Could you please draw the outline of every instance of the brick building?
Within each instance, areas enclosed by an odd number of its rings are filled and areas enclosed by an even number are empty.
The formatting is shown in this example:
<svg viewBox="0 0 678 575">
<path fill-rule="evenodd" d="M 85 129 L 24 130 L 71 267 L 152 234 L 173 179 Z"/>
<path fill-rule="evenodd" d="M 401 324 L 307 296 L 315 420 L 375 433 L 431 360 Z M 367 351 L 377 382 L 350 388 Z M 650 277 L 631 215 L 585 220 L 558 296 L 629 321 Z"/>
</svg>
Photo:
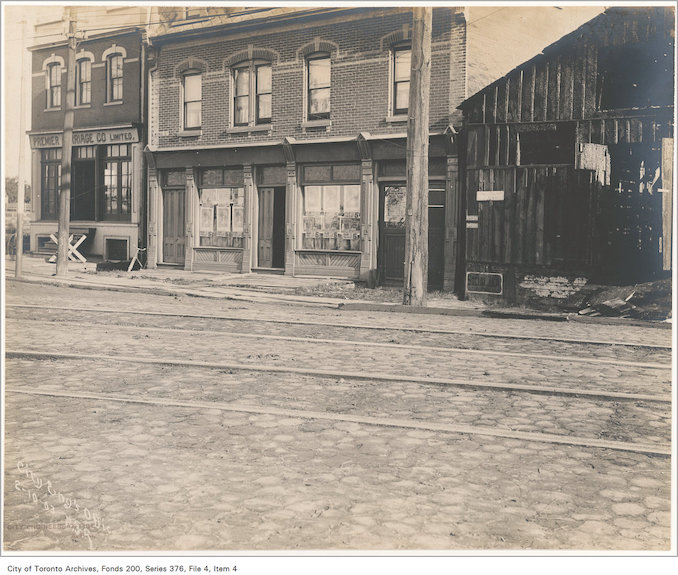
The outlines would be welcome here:
<svg viewBox="0 0 678 575">
<path fill-rule="evenodd" d="M 332 8 L 263 8 L 221 15 L 208 12 L 196 13 L 194 20 L 164 14 L 164 24 L 149 32 L 149 137 L 147 155 L 149 168 L 148 243 L 149 265 L 174 264 L 193 270 L 205 269 L 244 272 L 260 268 L 292 274 L 332 275 L 383 283 L 403 280 L 406 128 L 412 15 L 409 8 Z M 466 22 L 463 8 L 446 7 L 433 9 L 432 62 L 430 102 L 429 283 L 434 287 L 453 289 L 456 271 L 458 204 L 458 160 L 453 134 L 462 117 L 457 107 L 466 95 Z"/>
<path fill-rule="evenodd" d="M 93 32 L 84 37 L 80 35 L 77 43 L 75 68 L 76 86 L 73 137 L 70 222 L 70 233 L 88 236 L 79 249 L 84 253 L 102 258 L 124 260 L 134 255 L 139 244 L 139 237 L 145 235 L 144 218 L 145 183 L 143 165 L 143 85 L 145 50 L 142 40 L 144 13 L 137 9 L 128 9 L 122 14 L 124 26 L 115 26 L 113 31 Z M 37 36 L 49 36 L 50 24 L 54 41 L 32 47 L 32 128 L 29 134 L 32 156 L 32 184 L 35 220 L 30 227 L 31 252 L 53 252 L 57 248 L 49 236 L 57 232 L 58 198 L 61 181 L 63 135 L 65 112 L 68 52 L 62 21 L 43 24 Z M 107 17 L 121 9 L 101 8 Z"/>
</svg>

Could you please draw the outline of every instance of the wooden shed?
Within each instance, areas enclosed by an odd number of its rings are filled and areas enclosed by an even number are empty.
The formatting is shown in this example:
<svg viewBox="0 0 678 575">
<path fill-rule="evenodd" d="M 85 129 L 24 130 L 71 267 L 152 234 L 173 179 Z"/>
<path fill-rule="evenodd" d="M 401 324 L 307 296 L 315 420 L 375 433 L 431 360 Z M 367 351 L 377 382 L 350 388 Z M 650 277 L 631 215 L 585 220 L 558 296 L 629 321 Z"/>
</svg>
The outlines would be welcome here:
<svg viewBox="0 0 678 575">
<path fill-rule="evenodd" d="M 671 275 L 671 225 L 674 112 L 674 9 L 670 7 L 636 8 L 612 7 L 466 100 L 461 106 L 465 121 L 460 140 L 463 199 L 462 248 L 465 261 L 465 292 L 522 303 L 567 298 L 589 282 L 625 284 L 647 281 Z"/>
</svg>

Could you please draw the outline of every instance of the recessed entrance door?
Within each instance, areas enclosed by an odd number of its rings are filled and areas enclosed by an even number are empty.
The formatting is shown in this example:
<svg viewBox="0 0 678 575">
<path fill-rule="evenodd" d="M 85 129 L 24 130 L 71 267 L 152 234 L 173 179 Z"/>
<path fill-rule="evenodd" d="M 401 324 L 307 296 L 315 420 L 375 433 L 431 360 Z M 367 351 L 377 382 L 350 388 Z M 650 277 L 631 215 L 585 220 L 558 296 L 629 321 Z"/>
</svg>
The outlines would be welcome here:
<svg viewBox="0 0 678 575">
<path fill-rule="evenodd" d="M 95 163 L 92 159 L 91 161 L 78 161 L 73 163 L 72 174 L 72 188 L 70 202 L 70 216 L 71 220 L 95 220 Z"/>
<path fill-rule="evenodd" d="M 380 210 L 379 219 L 380 235 L 378 261 L 379 277 L 380 283 L 388 285 L 402 285 L 404 278 L 406 191 L 405 185 L 398 184 L 383 185 L 380 191 Z M 428 283 L 429 289 L 442 289 L 443 283 L 444 257 L 444 227 L 445 211 L 444 200 L 445 192 L 441 190 L 430 190 L 428 214 L 429 221 L 428 238 L 429 259 L 428 274 Z"/>
<path fill-rule="evenodd" d="M 258 196 L 259 202 L 258 225 L 258 267 L 267 268 L 284 268 L 285 244 L 285 187 L 280 187 L 259 188 Z"/>
<path fill-rule="evenodd" d="M 163 263 L 184 264 L 185 258 L 185 189 L 167 189 L 163 191 Z"/>
</svg>

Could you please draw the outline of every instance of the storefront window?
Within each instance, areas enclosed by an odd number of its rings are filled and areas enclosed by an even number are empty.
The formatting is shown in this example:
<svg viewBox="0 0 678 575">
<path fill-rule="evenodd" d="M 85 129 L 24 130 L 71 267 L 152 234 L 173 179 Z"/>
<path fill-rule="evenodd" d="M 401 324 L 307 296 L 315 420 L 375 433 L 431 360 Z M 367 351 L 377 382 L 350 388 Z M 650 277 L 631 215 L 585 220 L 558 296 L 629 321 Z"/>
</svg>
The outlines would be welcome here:
<svg viewBox="0 0 678 575">
<path fill-rule="evenodd" d="M 240 187 L 226 188 L 204 188 L 200 190 L 200 203 L 199 226 L 200 246 L 243 248 L 244 231 L 244 188 Z"/>
<path fill-rule="evenodd" d="M 130 220 L 131 206 L 131 163 L 129 153 L 129 145 L 112 145 L 106 147 L 106 160 L 104 166 L 104 202 L 103 211 L 104 219 L 113 220 Z"/>
<path fill-rule="evenodd" d="M 342 250 L 358 250 L 360 238 L 360 192 L 361 188 L 359 184 L 347 184 L 343 185 L 308 185 L 303 187 L 302 194 L 303 203 L 301 249 Z"/>
</svg>

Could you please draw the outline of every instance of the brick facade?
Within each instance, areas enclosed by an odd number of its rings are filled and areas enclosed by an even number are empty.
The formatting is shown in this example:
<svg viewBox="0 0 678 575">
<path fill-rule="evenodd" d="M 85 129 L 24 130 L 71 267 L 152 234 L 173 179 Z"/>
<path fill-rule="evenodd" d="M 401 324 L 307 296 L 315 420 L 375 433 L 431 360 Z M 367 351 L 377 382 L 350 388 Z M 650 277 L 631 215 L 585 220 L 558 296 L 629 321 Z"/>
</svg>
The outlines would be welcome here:
<svg viewBox="0 0 678 575">
<path fill-rule="evenodd" d="M 300 10 L 283 21 L 270 18 L 219 21 L 220 28 L 194 26 L 187 31 L 164 26 L 151 41 L 149 144 L 152 167 L 149 174 L 149 264 L 174 263 L 186 268 L 247 272 L 256 267 L 284 268 L 285 274 L 320 274 L 356 278 L 372 284 L 385 280 L 385 266 L 395 265 L 395 276 L 403 272 L 399 243 L 405 239 L 401 228 L 389 237 L 380 237 L 387 190 L 403 189 L 406 181 L 405 161 L 407 114 L 393 116 L 392 91 L 394 50 L 411 43 L 412 15 L 410 8 Z M 453 126 L 462 120 L 457 106 L 466 98 L 466 21 L 462 8 L 435 8 L 433 12 L 430 105 L 430 171 L 436 216 L 440 222 L 458 221 L 458 174 Z M 271 122 L 246 126 L 233 126 L 234 68 L 245 62 L 271 64 Z M 322 52 L 330 57 L 330 119 L 308 121 L 306 95 L 307 56 Z M 456 276 L 457 234 L 440 231 L 435 244 L 438 288 L 453 289 Z M 183 126 L 184 76 L 199 72 L 201 79 L 201 121 L 198 130 Z M 307 205 L 306 194 L 341 194 L 338 226 L 328 241 L 324 208 Z M 203 175 L 216 169 L 226 169 L 233 184 L 201 183 Z M 272 226 L 274 260 L 268 259 L 267 215 L 272 209 L 282 220 Z M 225 216 L 232 219 L 231 232 L 217 231 Z M 324 223 L 314 229 L 313 211 Z M 184 184 L 168 185 L 168 178 Z"/>
</svg>

